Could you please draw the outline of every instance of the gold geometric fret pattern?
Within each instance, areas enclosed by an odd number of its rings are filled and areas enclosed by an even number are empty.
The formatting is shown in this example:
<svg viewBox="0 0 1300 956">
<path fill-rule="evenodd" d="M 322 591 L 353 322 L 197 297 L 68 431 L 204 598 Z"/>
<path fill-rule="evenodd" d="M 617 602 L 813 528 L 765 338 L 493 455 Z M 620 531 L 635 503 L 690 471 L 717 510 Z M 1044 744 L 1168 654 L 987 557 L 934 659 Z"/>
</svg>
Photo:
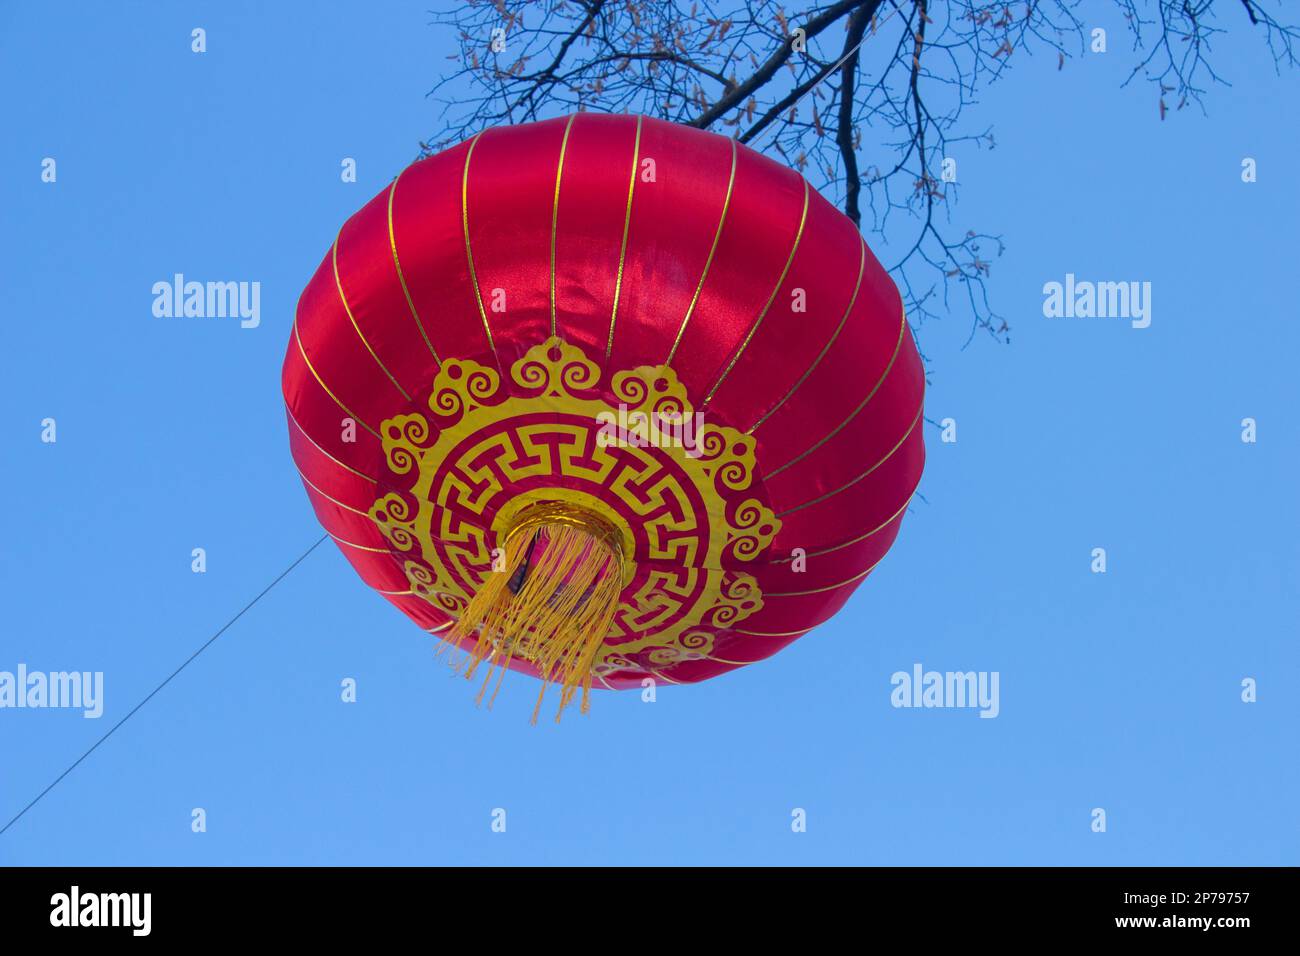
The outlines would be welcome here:
<svg viewBox="0 0 1300 956">
<path fill-rule="evenodd" d="M 554 337 L 530 349 L 504 373 L 471 360 L 446 359 L 438 372 L 425 411 L 416 411 L 386 419 L 379 428 L 387 470 L 369 514 L 402 564 L 413 592 L 455 618 L 492 572 L 494 553 L 522 510 L 543 501 L 562 502 L 594 512 L 618 532 L 626 555 L 622 596 L 614 622 L 593 668 L 598 678 L 620 670 L 644 671 L 710 656 L 715 630 L 731 628 L 761 609 L 764 597 L 745 567 L 763 556 L 781 525 L 755 480 L 754 439 L 725 425 L 701 424 L 672 369 L 645 365 L 609 376 L 579 348 Z"/>
</svg>

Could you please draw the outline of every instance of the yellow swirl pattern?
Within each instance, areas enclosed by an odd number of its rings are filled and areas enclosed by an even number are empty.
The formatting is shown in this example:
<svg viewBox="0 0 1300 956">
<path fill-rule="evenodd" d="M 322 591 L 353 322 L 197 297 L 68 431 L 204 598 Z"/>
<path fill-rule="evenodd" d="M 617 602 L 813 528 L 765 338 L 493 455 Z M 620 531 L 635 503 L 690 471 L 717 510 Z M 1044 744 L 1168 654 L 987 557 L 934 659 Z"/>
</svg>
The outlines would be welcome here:
<svg viewBox="0 0 1300 956">
<path fill-rule="evenodd" d="M 504 373 L 467 359 L 447 360 L 436 375 L 427 404 L 429 413 L 400 414 L 384 421 L 379 430 L 389 474 L 368 513 L 402 563 L 412 592 L 455 618 L 493 570 L 493 562 L 521 511 L 547 501 L 589 510 L 607 522 L 628 555 L 618 613 L 593 668 L 599 678 L 624 669 L 652 674 L 656 668 L 710 657 L 715 632 L 733 627 L 762 608 L 763 596 L 755 579 L 736 566 L 756 561 L 767 549 L 782 525 L 755 485 L 754 439 L 731 427 L 702 423 L 671 368 L 645 366 L 615 373 L 602 393 L 602 369 L 580 349 L 555 336 L 530 349 Z"/>
</svg>

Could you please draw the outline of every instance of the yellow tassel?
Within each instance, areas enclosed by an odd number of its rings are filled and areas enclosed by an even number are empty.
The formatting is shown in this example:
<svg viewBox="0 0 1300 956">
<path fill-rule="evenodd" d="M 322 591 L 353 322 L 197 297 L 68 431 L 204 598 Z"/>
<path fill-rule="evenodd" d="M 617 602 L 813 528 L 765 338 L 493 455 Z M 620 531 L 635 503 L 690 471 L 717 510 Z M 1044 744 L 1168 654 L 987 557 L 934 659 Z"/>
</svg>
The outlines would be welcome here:
<svg viewBox="0 0 1300 956">
<path fill-rule="evenodd" d="M 536 506 L 507 534 L 503 570 L 491 573 L 448 634 L 448 646 L 458 647 L 464 639 L 477 634 L 477 640 L 464 666 L 465 676 L 472 679 L 480 664 L 488 663 L 476 700 L 482 702 L 494 671 L 500 671 L 489 707 L 499 691 L 506 669 L 516 656 L 533 663 L 543 682 L 531 722 L 535 723 L 546 691 L 554 683 L 561 687 L 556 722 L 582 687 L 581 713 L 588 712 L 594 660 L 612 624 L 622 586 L 622 547 L 616 533 L 594 517 L 562 504 Z"/>
</svg>

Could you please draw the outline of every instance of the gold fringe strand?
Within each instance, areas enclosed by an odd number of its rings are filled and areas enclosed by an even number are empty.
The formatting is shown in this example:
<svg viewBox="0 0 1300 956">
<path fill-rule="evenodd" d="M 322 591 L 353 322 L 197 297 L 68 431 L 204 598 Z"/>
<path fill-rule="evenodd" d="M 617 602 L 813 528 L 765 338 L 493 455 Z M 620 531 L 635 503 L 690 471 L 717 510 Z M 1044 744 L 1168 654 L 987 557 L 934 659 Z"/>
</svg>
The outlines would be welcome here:
<svg viewBox="0 0 1300 956">
<path fill-rule="evenodd" d="M 594 659 L 611 626 L 622 587 L 622 547 L 616 536 L 588 516 L 577 517 L 570 511 L 540 509 L 528 520 L 521 522 L 507 535 L 503 570 L 491 573 L 447 635 L 447 646 L 458 647 L 465 638 L 477 633 L 477 641 L 462 666 L 468 680 L 486 660 L 487 668 L 476 700 L 481 704 L 494 671 L 499 671 L 489 707 L 498 693 L 506 670 L 517 655 L 533 664 L 543 682 L 531 720 L 535 724 L 547 689 L 553 684 L 561 685 L 556 722 L 582 687 L 581 713 L 588 713 Z M 515 593 L 510 587 L 522 568 L 523 578 Z M 541 547 L 540 557 L 531 557 Z"/>
</svg>

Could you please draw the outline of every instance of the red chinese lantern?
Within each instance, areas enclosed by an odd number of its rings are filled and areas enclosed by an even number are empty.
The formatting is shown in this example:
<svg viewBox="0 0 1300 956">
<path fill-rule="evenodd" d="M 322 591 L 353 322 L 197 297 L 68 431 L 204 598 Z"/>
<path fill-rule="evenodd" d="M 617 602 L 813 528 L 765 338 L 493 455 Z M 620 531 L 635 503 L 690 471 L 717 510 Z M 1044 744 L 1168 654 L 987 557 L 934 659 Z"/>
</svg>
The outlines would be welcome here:
<svg viewBox="0 0 1300 956">
<path fill-rule="evenodd" d="M 467 676 L 483 670 L 481 698 L 496 670 L 518 669 L 560 686 L 560 709 L 589 687 L 640 687 L 644 678 L 692 684 L 767 657 L 833 616 L 889 549 L 923 469 L 923 372 L 895 287 L 851 223 L 793 171 L 719 135 L 648 118 L 586 114 L 491 130 L 411 166 L 346 222 L 300 300 L 282 374 L 292 453 L 318 518 L 365 581 L 426 630 L 464 649 Z"/>
</svg>

